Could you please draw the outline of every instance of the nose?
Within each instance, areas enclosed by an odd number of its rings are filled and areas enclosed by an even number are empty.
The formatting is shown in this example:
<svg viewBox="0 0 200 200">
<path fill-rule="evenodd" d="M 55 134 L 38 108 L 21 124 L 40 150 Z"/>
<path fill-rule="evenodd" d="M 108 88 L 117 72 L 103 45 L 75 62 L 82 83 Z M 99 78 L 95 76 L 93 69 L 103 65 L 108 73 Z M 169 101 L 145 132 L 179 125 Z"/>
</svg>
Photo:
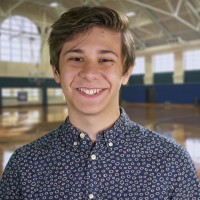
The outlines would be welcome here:
<svg viewBox="0 0 200 200">
<path fill-rule="evenodd" d="M 80 72 L 79 71 L 79 76 L 84 79 L 86 79 L 90 81 L 93 80 L 98 79 L 99 75 L 97 64 L 97 63 L 91 61 L 87 61 L 83 66 Z"/>
</svg>

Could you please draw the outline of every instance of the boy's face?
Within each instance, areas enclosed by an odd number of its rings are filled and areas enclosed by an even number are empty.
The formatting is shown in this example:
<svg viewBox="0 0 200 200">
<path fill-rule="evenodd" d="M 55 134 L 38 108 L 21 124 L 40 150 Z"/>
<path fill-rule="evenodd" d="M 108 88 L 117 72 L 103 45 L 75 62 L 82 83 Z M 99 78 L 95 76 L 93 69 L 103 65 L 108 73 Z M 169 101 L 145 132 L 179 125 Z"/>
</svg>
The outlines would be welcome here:
<svg viewBox="0 0 200 200">
<path fill-rule="evenodd" d="M 72 40 L 65 43 L 61 51 L 59 61 L 59 73 L 53 68 L 54 75 L 56 82 L 61 84 L 67 103 L 69 115 L 72 114 L 76 116 L 95 115 L 106 116 L 106 115 L 119 110 L 119 92 L 121 84 L 125 84 L 130 76 L 131 68 L 127 74 L 122 75 L 123 69 L 123 62 L 121 50 L 121 34 L 104 28 L 94 27 L 85 34 L 81 34 Z"/>
</svg>

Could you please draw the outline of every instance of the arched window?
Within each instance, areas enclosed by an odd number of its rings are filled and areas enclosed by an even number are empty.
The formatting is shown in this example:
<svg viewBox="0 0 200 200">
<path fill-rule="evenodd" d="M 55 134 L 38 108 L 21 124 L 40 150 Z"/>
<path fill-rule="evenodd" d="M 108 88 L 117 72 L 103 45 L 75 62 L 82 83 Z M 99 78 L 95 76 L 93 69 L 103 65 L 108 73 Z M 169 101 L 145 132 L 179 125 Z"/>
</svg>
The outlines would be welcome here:
<svg viewBox="0 0 200 200">
<path fill-rule="evenodd" d="M 41 40 L 39 32 L 37 26 L 30 20 L 25 17 L 19 16 L 12 16 L 7 18 L 1 23 L 0 28 L 0 61 L 18 62 L 35 63 L 39 63 L 40 61 L 40 54 Z"/>
</svg>

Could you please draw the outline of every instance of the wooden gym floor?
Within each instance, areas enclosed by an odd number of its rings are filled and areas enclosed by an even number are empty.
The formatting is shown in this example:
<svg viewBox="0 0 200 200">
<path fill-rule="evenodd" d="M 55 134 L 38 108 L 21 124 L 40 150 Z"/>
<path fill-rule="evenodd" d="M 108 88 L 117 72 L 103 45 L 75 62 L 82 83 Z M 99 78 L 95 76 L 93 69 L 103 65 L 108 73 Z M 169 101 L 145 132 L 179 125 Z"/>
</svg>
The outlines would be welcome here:
<svg viewBox="0 0 200 200">
<path fill-rule="evenodd" d="M 172 105 L 168 104 L 164 105 L 158 104 L 139 104 L 122 102 L 122 105 L 132 120 L 137 122 L 152 130 L 173 138 L 186 147 L 192 158 L 194 160 L 195 166 L 198 172 L 198 176 L 200 177 L 200 106 L 188 105 Z M 67 107 L 63 105 L 56 105 L 58 106 L 38 107 L 22 107 L 4 108 L 0 109 L 0 177 L 11 154 L 19 147 L 30 142 L 52 130 L 64 121 L 67 115 Z"/>
</svg>

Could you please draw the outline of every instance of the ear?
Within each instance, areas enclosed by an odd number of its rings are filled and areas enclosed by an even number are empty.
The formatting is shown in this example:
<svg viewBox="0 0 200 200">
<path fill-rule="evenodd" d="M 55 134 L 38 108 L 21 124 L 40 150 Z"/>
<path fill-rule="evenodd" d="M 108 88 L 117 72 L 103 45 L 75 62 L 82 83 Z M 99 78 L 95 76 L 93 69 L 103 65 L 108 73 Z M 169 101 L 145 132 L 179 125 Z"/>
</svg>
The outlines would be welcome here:
<svg viewBox="0 0 200 200">
<path fill-rule="evenodd" d="M 122 85 L 126 85 L 127 84 L 129 79 L 132 73 L 133 67 L 134 66 L 131 66 L 123 77 L 122 81 Z"/>
<path fill-rule="evenodd" d="M 57 67 L 52 66 L 53 76 L 54 74 L 54 80 L 57 81 L 55 82 L 59 84 L 60 82 L 60 75 L 56 68 Z"/>
</svg>

